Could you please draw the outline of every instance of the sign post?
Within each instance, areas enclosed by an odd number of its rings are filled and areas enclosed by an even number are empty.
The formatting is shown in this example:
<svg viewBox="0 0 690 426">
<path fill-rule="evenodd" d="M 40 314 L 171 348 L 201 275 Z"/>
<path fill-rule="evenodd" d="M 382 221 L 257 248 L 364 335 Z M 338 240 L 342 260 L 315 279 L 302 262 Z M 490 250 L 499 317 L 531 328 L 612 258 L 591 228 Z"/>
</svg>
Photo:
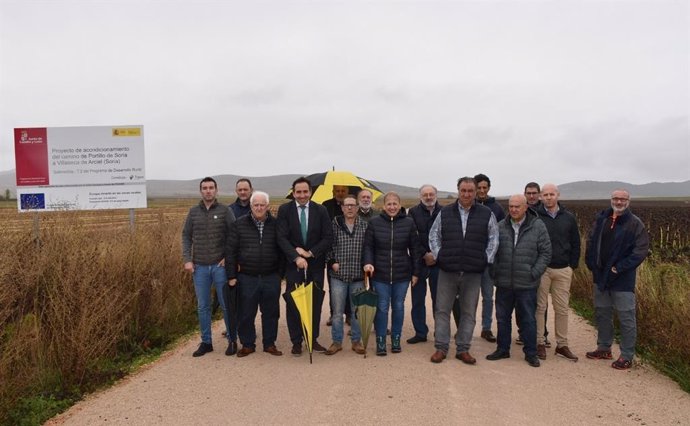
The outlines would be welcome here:
<svg viewBox="0 0 690 426">
<path fill-rule="evenodd" d="M 20 212 L 39 211 L 113 209 L 128 208 L 147 208 L 144 150 L 144 130 L 142 125 L 124 126 L 62 127 L 40 128 L 15 128 L 15 144 L 17 195 L 18 208 Z"/>
</svg>

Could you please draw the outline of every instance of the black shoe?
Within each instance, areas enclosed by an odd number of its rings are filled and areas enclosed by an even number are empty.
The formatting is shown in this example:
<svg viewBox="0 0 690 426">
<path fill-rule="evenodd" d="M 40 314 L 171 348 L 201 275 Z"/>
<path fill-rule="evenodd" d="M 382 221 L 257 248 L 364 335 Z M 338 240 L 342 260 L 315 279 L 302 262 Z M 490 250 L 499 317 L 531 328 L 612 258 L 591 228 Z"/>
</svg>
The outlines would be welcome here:
<svg viewBox="0 0 690 426">
<path fill-rule="evenodd" d="M 199 357 L 204 355 L 209 352 L 213 352 L 213 348 L 212 344 L 202 342 L 199 346 L 197 350 L 191 355 L 194 357 Z"/>
<path fill-rule="evenodd" d="M 328 350 L 317 342 L 319 341 L 314 341 L 312 347 L 313 352 L 322 353 L 324 353 Z"/>
<path fill-rule="evenodd" d="M 494 343 L 498 340 L 496 338 L 493 334 L 491 330 L 483 330 L 480 335 L 481 337 L 489 342 Z"/>
<path fill-rule="evenodd" d="M 301 356 L 302 354 L 302 347 L 301 343 L 294 343 L 291 350 L 291 354 L 295 356 Z"/>
<path fill-rule="evenodd" d="M 236 354 L 238 350 L 238 346 L 236 342 L 237 341 L 230 341 L 226 350 L 225 353 L 226 356 L 231 356 Z"/>
<path fill-rule="evenodd" d="M 427 338 L 416 335 L 411 338 L 410 338 L 405 341 L 409 344 L 414 344 L 423 342 L 427 342 Z"/>
<path fill-rule="evenodd" d="M 489 360 L 493 361 L 508 358 L 510 358 L 510 353 L 499 349 L 497 349 L 497 350 L 490 354 L 486 356 L 486 359 Z"/>
<path fill-rule="evenodd" d="M 526 362 L 531 366 L 534 367 L 540 367 L 540 362 L 537 356 L 533 356 L 529 357 L 525 357 Z"/>
</svg>

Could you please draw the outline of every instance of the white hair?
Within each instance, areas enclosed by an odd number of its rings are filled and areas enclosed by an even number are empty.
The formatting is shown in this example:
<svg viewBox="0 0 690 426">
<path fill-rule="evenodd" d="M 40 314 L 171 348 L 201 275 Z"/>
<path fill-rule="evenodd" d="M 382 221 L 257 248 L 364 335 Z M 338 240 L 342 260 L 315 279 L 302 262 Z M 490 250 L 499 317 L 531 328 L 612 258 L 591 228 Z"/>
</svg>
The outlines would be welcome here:
<svg viewBox="0 0 690 426">
<path fill-rule="evenodd" d="M 269 195 L 265 192 L 261 191 L 254 191 L 251 196 L 250 199 L 250 203 L 254 203 L 253 202 L 256 196 L 261 196 L 265 197 L 266 201 L 266 203 L 269 203 L 270 201 Z"/>
</svg>

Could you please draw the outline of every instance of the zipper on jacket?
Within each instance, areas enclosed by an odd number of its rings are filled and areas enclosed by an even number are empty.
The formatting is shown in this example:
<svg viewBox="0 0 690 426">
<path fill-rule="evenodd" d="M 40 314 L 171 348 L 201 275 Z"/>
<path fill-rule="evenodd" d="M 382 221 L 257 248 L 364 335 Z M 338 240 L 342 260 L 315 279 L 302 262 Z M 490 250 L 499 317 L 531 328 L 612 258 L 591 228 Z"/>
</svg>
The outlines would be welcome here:
<svg viewBox="0 0 690 426">
<path fill-rule="evenodd" d="M 394 230 L 394 219 L 392 216 L 390 219 L 391 228 L 390 247 L 390 280 L 391 286 L 393 283 L 393 246 L 394 236 L 393 238 Z"/>
</svg>

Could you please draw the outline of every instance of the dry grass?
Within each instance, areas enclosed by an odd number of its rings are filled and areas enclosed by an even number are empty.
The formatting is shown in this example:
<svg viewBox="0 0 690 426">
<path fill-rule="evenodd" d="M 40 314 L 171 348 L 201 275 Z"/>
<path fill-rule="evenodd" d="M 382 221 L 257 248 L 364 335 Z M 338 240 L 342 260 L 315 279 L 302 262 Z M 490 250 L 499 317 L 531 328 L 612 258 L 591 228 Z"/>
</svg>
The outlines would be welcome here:
<svg viewBox="0 0 690 426">
<path fill-rule="evenodd" d="M 168 220 L 161 209 L 156 222 L 137 226 L 136 232 L 130 233 L 127 226 L 119 226 L 105 221 L 98 226 L 85 226 L 77 213 L 55 213 L 41 223 L 40 241 L 36 241 L 30 228 L 3 233 L 0 243 L 0 379 L 0 423 L 7 420 L 2 413 L 8 413 L 22 397 L 40 395 L 51 395 L 60 398 L 78 397 L 82 392 L 122 374 L 122 363 L 115 365 L 114 359 L 127 360 L 151 347 L 159 347 L 188 331 L 195 322 L 195 303 L 191 277 L 183 272 L 180 251 L 181 220 Z"/>
</svg>

